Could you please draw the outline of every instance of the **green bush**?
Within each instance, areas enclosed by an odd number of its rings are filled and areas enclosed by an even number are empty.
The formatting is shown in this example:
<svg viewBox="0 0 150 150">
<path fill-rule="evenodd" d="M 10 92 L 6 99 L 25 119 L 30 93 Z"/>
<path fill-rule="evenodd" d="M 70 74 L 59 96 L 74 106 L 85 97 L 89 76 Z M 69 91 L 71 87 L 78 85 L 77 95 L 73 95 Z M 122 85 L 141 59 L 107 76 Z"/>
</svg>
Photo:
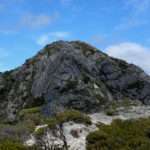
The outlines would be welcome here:
<svg viewBox="0 0 150 150">
<path fill-rule="evenodd" d="M 22 123 L 27 124 L 25 125 L 31 129 L 34 129 L 35 127 L 36 126 L 42 124 L 46 123 L 45 122 L 45 118 L 43 114 L 42 116 L 41 110 L 41 107 L 34 107 L 32 108 L 24 109 L 20 111 L 19 116 L 20 123 L 21 121 Z"/>
<path fill-rule="evenodd" d="M 19 142 L 14 141 L 9 139 L 4 139 L 6 140 L 0 141 L 0 150 L 27 150 L 27 149 L 24 145 Z"/>
<path fill-rule="evenodd" d="M 0 124 L 0 140 L 6 139 L 9 138 L 19 141 L 17 140 L 23 140 L 24 138 L 25 137 L 29 135 L 32 131 L 31 132 L 31 128 L 28 127 L 28 124 L 22 123 L 22 122 L 15 125 L 5 124 Z"/>
<path fill-rule="evenodd" d="M 119 101 L 116 100 L 116 101 L 111 102 L 107 103 L 107 104 L 104 109 L 106 114 L 107 115 L 112 116 L 117 114 L 120 107 L 121 108 L 126 110 L 129 109 L 133 106 L 140 105 L 140 102 L 136 101 L 134 101 L 128 98 L 125 98 Z"/>
<path fill-rule="evenodd" d="M 118 120 L 114 120 L 111 125 L 101 125 L 99 126 L 99 130 L 89 134 L 87 137 L 87 150 L 97 150 L 95 149 L 102 150 L 145 150 L 149 150 L 150 148 L 150 118 L 146 119 L 130 120 L 124 121 Z"/>
<path fill-rule="evenodd" d="M 116 114 L 116 110 L 114 109 L 110 108 L 106 110 L 106 115 L 110 116 L 114 116 Z"/>
<path fill-rule="evenodd" d="M 46 121 L 50 129 L 51 128 L 55 128 L 57 124 L 58 125 L 59 125 L 69 121 L 73 121 L 77 123 L 83 123 L 87 125 L 91 125 L 91 122 L 90 117 L 78 111 L 74 110 L 66 110 L 66 111 L 59 113 L 53 118 L 47 119 L 47 121 Z"/>
<path fill-rule="evenodd" d="M 90 117 L 85 114 L 81 113 L 80 111 L 74 110 L 68 110 L 61 113 L 59 113 L 56 115 L 56 119 L 57 119 L 59 123 L 65 123 L 63 122 L 73 121 L 77 123 L 83 123 L 87 125 L 90 125 L 91 123 Z"/>
<path fill-rule="evenodd" d="M 23 138 L 29 135 L 34 132 L 36 126 L 42 124 L 46 123 L 44 122 L 45 120 L 44 116 L 42 116 L 41 112 L 41 108 L 39 107 L 33 107 L 35 108 L 23 109 L 20 113 L 20 118 L 18 119 L 19 121 L 14 124 L 0 124 L 0 140 L 2 140 L 6 138 L 13 138 L 15 140 L 22 140 L 23 142 Z"/>
<path fill-rule="evenodd" d="M 29 114 L 39 113 L 41 111 L 41 107 L 34 107 L 32 108 L 27 108 L 20 111 L 19 116 L 22 117 Z"/>
<path fill-rule="evenodd" d="M 53 117 L 54 118 L 50 118 L 46 120 L 46 124 L 47 123 L 49 128 L 52 129 L 56 128 L 57 125 L 60 124 L 57 119 Z"/>
</svg>

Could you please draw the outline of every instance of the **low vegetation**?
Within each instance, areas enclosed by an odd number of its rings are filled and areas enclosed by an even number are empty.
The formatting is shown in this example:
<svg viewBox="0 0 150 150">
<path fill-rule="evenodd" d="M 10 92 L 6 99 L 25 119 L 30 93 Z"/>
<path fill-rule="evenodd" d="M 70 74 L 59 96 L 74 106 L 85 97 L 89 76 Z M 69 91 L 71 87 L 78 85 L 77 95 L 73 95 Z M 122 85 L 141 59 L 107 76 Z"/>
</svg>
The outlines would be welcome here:
<svg viewBox="0 0 150 150">
<path fill-rule="evenodd" d="M 27 150 L 27 149 L 24 145 L 19 142 L 9 139 L 5 139 L 5 140 L 0 141 L 0 150 Z"/>
<path fill-rule="evenodd" d="M 0 140 L 0 150 L 39 150 L 39 148 L 35 146 L 27 147 L 24 145 L 19 141 L 9 138 L 7 139 Z"/>
<path fill-rule="evenodd" d="M 150 148 L 150 118 L 146 119 L 130 120 L 125 121 L 119 120 L 114 120 L 111 125 L 99 125 L 99 130 L 89 134 L 87 137 L 87 150 L 149 150 Z"/>
<path fill-rule="evenodd" d="M 38 113 L 41 112 L 41 107 L 31 107 L 33 108 L 29 108 L 21 110 L 19 114 L 20 117 L 24 117 L 25 115 Z"/>
<path fill-rule="evenodd" d="M 133 102 L 131 99 L 126 98 L 120 101 L 115 101 L 108 103 L 105 107 L 105 112 L 108 116 L 112 116 L 117 114 L 119 109 L 122 108 L 124 108 L 126 110 L 130 108 L 132 106 L 140 105 L 140 103 L 139 102 L 134 100 Z"/>
<path fill-rule="evenodd" d="M 21 111 L 19 115 L 20 117 L 20 121 L 17 123 L 13 125 L 9 124 L 0 124 L 0 150 L 26 150 L 26 147 L 20 143 L 23 143 L 24 139 L 30 135 L 32 132 L 38 139 L 38 137 L 42 137 L 45 132 L 46 132 L 48 128 L 50 129 L 54 129 L 58 126 L 57 125 L 61 126 L 64 123 L 69 121 L 73 121 L 77 123 L 83 123 L 87 125 L 90 125 L 91 123 L 90 117 L 88 116 L 87 115 L 75 110 L 67 110 L 63 112 L 57 114 L 53 117 L 46 117 L 40 112 L 41 108 L 28 108 L 30 109 L 25 109 Z M 48 127 L 44 127 L 39 129 L 35 132 L 35 127 L 38 125 L 45 125 L 43 124 L 48 124 Z M 36 148 L 32 149 L 33 150 Z"/>
<path fill-rule="evenodd" d="M 29 124 L 27 124 L 20 122 L 22 123 L 19 123 L 14 125 L 6 124 L 0 124 L 0 141 L 4 139 L 6 139 L 10 138 L 18 141 L 19 140 L 23 140 L 25 136 L 26 138 L 33 130 L 31 128 L 30 126 L 29 128 Z"/>
<path fill-rule="evenodd" d="M 22 145 L 18 143 L 23 143 L 23 142 L 30 134 L 34 132 L 36 126 L 42 124 L 44 124 L 45 119 L 41 112 L 41 108 L 39 107 L 32 107 L 34 108 L 30 108 L 21 110 L 19 114 L 18 115 L 18 121 L 12 124 L 6 123 L 0 124 L 0 146 L 1 144 L 0 150 L 6 149 L 7 150 L 12 150 L 6 147 L 6 145 L 12 145 L 14 143 L 15 144 L 11 147 L 15 148 L 13 150 L 18 149 L 13 147 L 15 147 L 15 146 L 19 147 L 18 145 Z M 12 138 L 14 142 L 11 141 Z M 2 148 L 2 146 L 4 147 L 6 148 Z M 22 149 L 20 148 L 20 150 L 22 150 L 24 147 Z"/>
<path fill-rule="evenodd" d="M 44 134 L 46 130 L 46 128 L 42 127 L 44 128 L 39 128 L 35 133 L 34 131 L 34 135 L 37 137 L 35 138 L 41 138 Z"/>
<path fill-rule="evenodd" d="M 67 110 L 61 113 L 59 113 L 53 118 L 48 119 L 47 121 L 49 128 L 53 128 L 57 126 L 55 125 L 60 125 L 64 123 L 64 122 L 73 121 L 77 123 L 83 123 L 87 125 L 91 125 L 91 122 L 90 117 L 85 114 L 81 113 L 80 111 L 74 110 Z"/>
<path fill-rule="evenodd" d="M 19 118 L 20 122 L 24 123 L 25 124 L 31 129 L 33 129 L 32 131 L 34 130 L 35 126 L 40 125 L 45 123 L 45 117 L 46 116 L 42 115 L 42 108 L 40 107 L 32 107 L 34 108 L 29 108 L 21 110 L 19 114 Z"/>
<path fill-rule="evenodd" d="M 122 121 L 118 119 L 113 121 L 111 125 L 107 125 L 101 124 L 97 125 L 98 129 L 97 131 L 90 133 L 87 137 L 87 150 L 143 150 L 149 150 L 150 144 L 150 118 L 145 118 L 147 119 L 140 118 L 142 119 Z M 40 108 L 31 108 L 22 111 L 20 117 L 21 115 L 21 121 L 19 122 L 15 125 L 4 124 L 0 124 L 0 150 L 30 150 L 30 147 L 26 148 L 22 143 L 23 143 L 24 137 L 34 132 L 36 137 L 40 137 L 47 131 L 47 127 L 38 129 L 35 133 L 34 130 L 36 125 L 47 124 L 49 129 L 55 129 L 57 125 L 61 125 L 66 122 L 70 121 L 74 121 L 76 123 L 83 123 L 87 125 L 91 125 L 91 121 L 89 116 L 76 110 L 67 110 L 63 112 L 57 114 L 53 117 L 45 118 L 41 113 Z M 73 131 L 72 134 L 77 137 L 76 132 Z M 36 147 L 32 147 L 31 150 L 36 150 Z M 113 106 L 116 107 L 115 103 Z M 129 105 L 124 105 L 127 106 Z"/>
</svg>

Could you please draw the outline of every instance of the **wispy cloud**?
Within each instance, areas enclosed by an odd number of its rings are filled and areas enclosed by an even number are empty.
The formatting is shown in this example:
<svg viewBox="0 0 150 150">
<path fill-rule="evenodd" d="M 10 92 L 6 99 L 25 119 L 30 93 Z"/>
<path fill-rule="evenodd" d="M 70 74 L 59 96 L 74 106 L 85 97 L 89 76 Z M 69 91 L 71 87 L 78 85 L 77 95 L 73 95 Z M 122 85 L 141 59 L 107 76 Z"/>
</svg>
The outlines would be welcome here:
<svg viewBox="0 0 150 150">
<path fill-rule="evenodd" d="M 25 29 L 36 29 L 34 30 L 41 28 L 46 27 L 55 23 L 59 17 L 59 12 L 55 12 L 49 15 L 50 14 L 46 14 L 40 13 L 42 14 L 37 14 L 30 12 L 32 13 L 24 13 L 23 15 L 19 16 L 15 16 L 15 17 L 14 21 L 9 24 L 4 25 L 3 23 L 1 24 L 0 29 L 0 33 L 5 34 L 10 34 L 15 33 L 20 31 L 18 30 Z"/>
<path fill-rule="evenodd" d="M 124 8 L 123 6 L 124 11 L 126 11 L 126 13 L 125 17 L 122 17 L 122 19 L 120 23 L 115 27 L 115 30 L 124 30 L 132 28 L 141 26 L 142 25 L 146 25 L 149 21 L 150 20 L 146 18 L 149 10 L 150 8 L 150 0 L 125 0 L 127 1 L 122 1 L 124 2 L 123 4 Z"/>
<path fill-rule="evenodd" d="M 50 42 L 58 40 L 64 40 L 70 37 L 71 33 L 69 32 L 64 32 L 58 31 L 60 32 L 53 32 L 41 35 L 36 41 L 37 44 L 41 46 L 43 46 L 49 43 Z"/>
<path fill-rule="evenodd" d="M 132 28 L 138 27 L 142 25 L 145 25 L 149 22 L 146 20 L 139 20 L 136 16 L 136 18 L 132 16 L 131 17 L 127 17 L 122 19 L 122 22 L 117 25 L 114 29 L 117 30 L 126 30 Z"/>
<path fill-rule="evenodd" d="M 51 14 L 53 15 L 41 14 L 34 14 L 30 13 L 26 14 L 23 16 L 22 15 L 21 22 L 21 26 L 32 28 L 36 28 L 46 26 L 54 22 L 57 18 L 59 14 L 57 12 L 55 13 Z"/>
<path fill-rule="evenodd" d="M 150 74 L 150 48 L 146 47 L 145 47 L 142 45 L 135 43 L 129 42 L 125 42 L 123 43 L 122 43 L 114 45 L 108 46 L 105 50 L 109 55 L 115 57 L 126 60 L 127 61 L 130 63 L 136 64 L 137 65 L 144 69 L 146 72 Z"/>
</svg>

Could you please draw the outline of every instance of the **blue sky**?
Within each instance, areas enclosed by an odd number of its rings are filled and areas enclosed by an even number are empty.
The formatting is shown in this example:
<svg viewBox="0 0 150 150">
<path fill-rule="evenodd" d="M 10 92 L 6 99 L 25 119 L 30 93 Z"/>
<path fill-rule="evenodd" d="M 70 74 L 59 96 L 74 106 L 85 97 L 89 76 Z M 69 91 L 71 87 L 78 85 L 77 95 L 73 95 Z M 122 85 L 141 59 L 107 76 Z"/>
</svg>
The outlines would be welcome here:
<svg viewBox="0 0 150 150">
<path fill-rule="evenodd" d="M 141 67 L 148 73 L 150 73 L 150 0 L 0 0 L 0 16 L 1 20 L 0 25 L 0 71 L 8 70 L 16 67 L 22 64 L 28 58 L 34 55 L 46 44 L 56 40 L 82 40 L 90 43 L 112 56 L 124 59 Z"/>
</svg>

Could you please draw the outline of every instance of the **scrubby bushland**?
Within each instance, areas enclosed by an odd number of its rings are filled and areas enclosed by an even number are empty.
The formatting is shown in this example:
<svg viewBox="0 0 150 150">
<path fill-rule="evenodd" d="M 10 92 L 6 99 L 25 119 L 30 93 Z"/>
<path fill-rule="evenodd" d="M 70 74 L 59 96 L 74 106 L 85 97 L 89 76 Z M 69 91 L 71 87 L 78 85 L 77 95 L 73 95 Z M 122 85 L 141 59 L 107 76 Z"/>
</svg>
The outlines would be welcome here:
<svg viewBox="0 0 150 150">
<path fill-rule="evenodd" d="M 28 114 L 33 114 L 41 112 L 41 107 L 34 107 L 30 108 L 24 109 L 20 111 L 19 116 L 22 117 Z"/>
<path fill-rule="evenodd" d="M 0 141 L 0 150 L 28 150 L 24 145 L 17 141 L 15 141 L 10 139 L 7 139 Z"/>
<path fill-rule="evenodd" d="M 36 125 L 44 124 L 45 117 L 42 113 L 42 107 L 32 107 L 30 108 L 24 109 L 19 112 L 19 120 L 21 120 L 21 122 L 24 122 L 33 129 Z"/>
<path fill-rule="evenodd" d="M 18 141 L 19 140 L 23 141 L 27 136 L 28 138 L 28 135 L 32 132 L 32 128 L 30 128 L 30 124 L 19 123 L 15 125 L 5 124 L 0 124 L 0 141 L 6 139 L 10 138 Z"/>
<path fill-rule="evenodd" d="M 150 148 L 150 118 L 146 119 L 130 120 L 125 121 L 119 120 L 114 120 L 111 125 L 99 125 L 99 130 L 89 134 L 87 137 L 87 150 L 149 150 Z"/>
<path fill-rule="evenodd" d="M 66 111 L 56 114 L 56 116 L 52 118 L 48 119 L 47 119 L 46 123 L 47 121 L 49 128 L 53 128 L 57 126 L 55 125 L 60 125 L 64 123 L 64 122 L 73 121 L 77 123 L 83 123 L 87 125 L 91 125 L 91 122 L 90 117 L 85 114 L 80 112 L 81 111 L 73 110 L 66 110 Z"/>
<path fill-rule="evenodd" d="M 1 140 L 0 141 L 0 150 L 41 150 L 39 148 L 35 146 L 27 147 L 24 145 L 19 141 L 9 138 Z"/>
<path fill-rule="evenodd" d="M 133 106 L 137 106 L 142 104 L 138 101 L 136 100 L 134 100 L 134 101 L 128 98 L 125 98 L 119 101 L 113 101 L 106 104 L 104 108 L 105 113 L 109 116 L 112 116 L 118 114 L 119 109 L 122 108 L 123 111 L 125 108 L 125 110 L 129 109 Z"/>
<path fill-rule="evenodd" d="M 39 107 L 34 107 L 30 108 L 21 110 L 18 116 L 19 116 L 17 121 L 16 122 L 12 124 L 8 123 L 1 123 L 0 126 L 0 138 L 1 146 L 7 142 L 9 142 L 12 138 L 15 141 L 20 141 L 18 142 L 22 143 L 28 138 L 30 134 L 34 132 L 36 126 L 42 124 L 44 124 L 45 118 L 42 114 L 41 112 L 41 108 Z M 8 139 L 10 139 L 9 140 L 5 140 Z"/>
</svg>

